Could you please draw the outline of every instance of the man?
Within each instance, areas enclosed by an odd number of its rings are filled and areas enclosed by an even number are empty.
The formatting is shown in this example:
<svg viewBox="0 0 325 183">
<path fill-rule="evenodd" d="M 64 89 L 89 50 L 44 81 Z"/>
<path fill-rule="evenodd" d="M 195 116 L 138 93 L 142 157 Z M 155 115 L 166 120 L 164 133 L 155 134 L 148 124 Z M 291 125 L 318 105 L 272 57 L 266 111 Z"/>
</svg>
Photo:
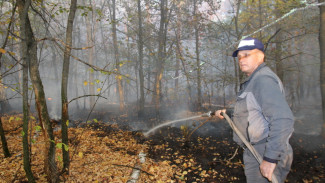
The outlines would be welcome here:
<svg viewBox="0 0 325 183">
<path fill-rule="evenodd" d="M 237 50 L 233 53 L 233 57 L 237 57 L 238 59 L 240 70 L 245 73 L 248 77 L 241 85 L 232 116 L 235 124 L 239 130 L 264 159 L 260 165 L 253 155 L 245 146 L 238 136 L 234 132 L 234 139 L 238 144 L 244 148 L 243 160 L 245 173 L 247 182 L 254 183 L 260 183 L 272 181 L 272 175 L 273 173 L 279 182 L 284 182 L 288 173 L 289 173 L 293 157 L 292 153 L 292 149 L 289 143 L 289 139 L 293 131 L 294 118 L 285 98 L 284 89 L 281 81 L 276 75 L 264 62 L 264 45 L 257 39 L 249 37 L 241 40 Z M 229 112 L 224 109 L 216 111 L 216 116 L 223 119 L 221 112 Z"/>
</svg>

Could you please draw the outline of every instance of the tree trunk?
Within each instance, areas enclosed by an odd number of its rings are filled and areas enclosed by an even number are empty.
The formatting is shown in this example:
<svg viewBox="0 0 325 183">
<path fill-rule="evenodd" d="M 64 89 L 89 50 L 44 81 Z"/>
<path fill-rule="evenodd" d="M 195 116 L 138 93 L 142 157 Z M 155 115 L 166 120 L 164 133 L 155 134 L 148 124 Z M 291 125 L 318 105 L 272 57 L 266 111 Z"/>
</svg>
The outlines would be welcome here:
<svg viewBox="0 0 325 183">
<path fill-rule="evenodd" d="M 31 170 L 30 161 L 30 155 L 28 137 L 28 133 L 29 113 L 28 94 L 28 60 L 28 56 L 25 57 L 23 56 L 23 65 L 22 63 L 23 69 L 23 84 L 22 88 L 23 94 L 23 132 L 24 134 L 22 138 L 23 138 L 23 152 L 24 156 L 23 157 L 24 169 L 29 182 L 35 182 L 35 179 Z M 27 49 L 27 45 L 23 45 L 25 46 L 22 46 L 22 50 L 23 54 L 22 55 L 26 55 L 28 50 Z M 24 42 L 22 42 L 22 44 L 27 44 Z"/>
<path fill-rule="evenodd" d="M 319 36 L 320 54 L 320 84 L 322 100 L 323 122 L 321 134 L 324 139 L 325 137 L 325 7 L 323 6 L 319 6 L 320 10 L 320 23 Z M 324 0 L 319 0 L 319 4 L 320 3 L 324 2 Z"/>
<path fill-rule="evenodd" d="M 143 41 L 142 34 L 143 36 L 142 25 L 142 19 L 141 4 L 141 0 L 137 0 L 138 2 L 138 22 L 139 26 L 138 39 L 138 49 L 139 55 L 138 59 L 139 63 L 139 72 L 140 90 L 140 98 L 138 115 L 139 117 L 143 117 L 144 113 L 144 106 L 145 102 L 144 93 L 144 83 L 143 64 Z"/>
<path fill-rule="evenodd" d="M 44 91 L 38 68 L 39 66 L 37 58 L 37 43 L 34 36 L 29 19 L 28 14 L 28 9 L 30 5 L 30 0 L 26 1 L 26 4 L 23 0 L 19 0 L 18 2 L 19 15 L 21 23 L 21 27 L 20 32 L 22 39 L 23 56 L 25 56 L 26 64 L 28 64 L 30 77 L 32 82 L 33 88 L 35 92 L 36 107 L 40 118 L 40 122 L 42 125 L 42 127 L 46 133 L 44 134 L 45 148 L 44 162 L 45 164 L 45 172 L 47 175 L 48 182 L 58 182 L 57 166 L 55 160 L 55 147 L 53 131 L 52 126 L 51 126 L 47 109 Z M 25 123 L 27 123 L 29 119 L 25 118 Z M 23 135 L 27 138 L 27 134 Z M 25 85 L 28 82 L 24 82 Z M 26 126 L 26 132 L 28 127 Z M 24 158 L 28 158 L 25 155 Z M 28 148 L 25 150 L 28 151 Z M 27 94 L 26 92 L 23 94 Z M 24 112 L 26 112 L 26 108 Z"/>
<path fill-rule="evenodd" d="M 258 0 L 258 7 L 259 21 L 258 19 L 259 23 L 259 28 L 262 28 L 263 24 L 262 16 L 263 18 L 264 16 L 262 14 L 262 4 L 261 0 Z M 261 40 L 262 40 L 262 31 L 260 31 L 259 34 L 258 38 Z"/>
<path fill-rule="evenodd" d="M 276 48 L 275 53 L 276 71 L 277 74 L 281 81 L 284 83 L 284 76 L 283 63 L 281 59 L 282 51 L 282 42 L 281 44 L 282 38 L 282 31 L 281 31 L 279 32 L 278 32 L 275 38 L 276 45 L 275 46 Z M 275 10 L 276 18 L 277 19 L 281 17 L 281 14 L 279 8 L 280 8 L 279 1 L 280 0 L 276 1 L 276 6 Z M 280 26 L 279 22 L 277 25 L 276 23 L 276 30 L 279 30 Z"/>
<path fill-rule="evenodd" d="M 116 26 L 117 22 L 116 17 L 116 5 L 115 0 L 112 0 L 112 32 L 114 49 L 115 63 L 116 72 L 119 73 L 116 75 L 117 87 L 117 88 L 119 96 L 120 111 L 123 112 L 125 107 L 124 102 L 124 93 L 122 85 L 122 76 L 120 73 L 120 66 L 119 55 L 117 39 L 117 33 Z"/>
<path fill-rule="evenodd" d="M 92 15 L 89 14 L 85 17 L 87 34 L 87 46 L 92 48 L 89 48 L 88 51 L 88 58 L 89 64 L 94 65 L 94 32 L 95 32 L 92 27 L 93 23 L 92 25 L 93 19 L 92 21 L 91 16 L 95 16 L 93 12 L 92 11 Z M 89 79 L 88 83 L 89 83 L 88 87 L 89 91 L 89 95 L 93 95 L 95 94 L 94 83 L 93 85 L 94 79 L 94 72 L 91 70 L 89 70 Z M 91 109 L 95 104 L 95 97 L 93 96 L 89 96 L 89 108 Z M 84 0 L 83 3 L 86 6 L 90 6 L 86 4 L 86 0 Z"/>
<path fill-rule="evenodd" d="M 236 41 L 238 41 L 239 40 L 241 36 L 239 32 L 239 27 L 238 23 L 239 19 L 238 20 L 240 11 L 241 0 L 237 0 L 236 3 L 237 8 L 236 6 L 235 24 L 235 27 L 237 39 Z M 234 67 L 235 79 L 236 80 L 235 83 L 235 87 L 234 89 L 236 94 L 239 91 L 240 77 L 238 65 L 236 59 L 237 58 L 233 58 L 234 63 Z"/>
<path fill-rule="evenodd" d="M 197 7 L 196 0 L 194 0 L 194 6 L 193 11 L 194 23 L 195 37 L 196 57 L 197 75 L 197 104 L 196 108 L 199 110 L 200 110 L 202 105 L 201 82 L 201 66 L 200 61 L 199 42 L 199 30 L 198 26 L 199 23 L 198 18 L 199 18 L 196 12 Z"/>
<path fill-rule="evenodd" d="M 165 55 L 164 51 L 165 43 L 165 35 L 164 31 L 166 22 L 166 10 L 167 0 L 161 0 L 160 3 L 160 11 L 161 15 L 160 22 L 160 26 L 158 36 L 158 58 L 156 68 L 155 86 L 154 93 L 154 101 L 156 113 L 157 116 L 159 116 L 160 104 L 162 88 L 162 84 L 161 82 L 163 74 L 164 68 L 164 59 Z"/>
<path fill-rule="evenodd" d="M 62 148 L 63 156 L 63 167 L 64 171 L 69 172 L 69 166 L 70 162 L 68 149 L 63 147 L 65 146 L 69 147 L 68 140 L 68 123 L 69 119 L 68 108 L 68 98 L 67 100 L 68 90 L 67 91 L 68 84 L 69 72 L 70 58 L 72 43 L 72 35 L 73 25 L 75 14 L 77 7 L 77 0 L 71 0 L 70 10 L 67 23 L 66 36 L 66 45 L 64 55 L 63 65 L 62 72 L 61 94 L 62 108 L 62 114 L 61 121 L 62 143 L 65 144 Z"/>
<path fill-rule="evenodd" d="M 24 153 L 23 159 L 24 169 L 29 182 L 35 182 L 35 179 L 31 170 L 30 161 L 29 147 L 28 138 L 28 128 L 29 118 L 28 95 L 28 64 L 30 61 L 30 55 L 28 54 L 30 49 L 28 46 L 29 46 L 28 41 L 30 41 L 27 37 L 29 36 L 28 25 L 29 27 L 28 10 L 31 3 L 31 2 L 32 1 L 28 0 L 26 2 L 22 0 L 18 0 L 17 3 L 19 13 L 20 21 L 20 32 L 22 39 L 21 46 L 23 58 L 22 57 L 23 62 L 22 66 L 23 66 L 23 100 L 23 112 L 24 116 L 23 123 L 23 133 L 22 137 L 23 141 L 23 155 Z"/>
<path fill-rule="evenodd" d="M 2 145 L 2 147 L 5 158 L 10 157 L 11 155 L 9 151 L 9 150 L 5 136 L 4 130 L 2 124 L 2 118 L 0 115 L 0 134 Z"/>
<path fill-rule="evenodd" d="M 79 78 L 79 75 L 77 74 L 79 70 L 79 64 L 77 62 L 73 62 L 73 70 L 74 84 L 75 85 L 71 86 L 75 88 L 75 96 L 78 97 L 79 95 L 79 90 L 78 88 L 79 84 L 79 80 L 81 81 L 82 78 Z M 77 18 L 73 21 L 75 22 L 74 24 L 75 28 L 74 28 L 76 35 L 77 33 L 76 37 L 81 37 L 80 28 L 78 25 L 82 20 L 77 16 Z M 76 100 L 76 109 L 78 112 L 81 108 L 80 105 L 82 105 L 80 101 L 81 100 Z M 74 44 L 77 47 L 81 47 L 81 41 L 80 39 L 76 39 Z M 81 55 L 83 55 L 78 52 L 76 52 L 76 55 L 79 59 L 79 54 Z"/>
<path fill-rule="evenodd" d="M 176 56 L 175 81 L 175 87 L 174 96 L 175 104 L 179 104 L 178 92 L 179 90 L 179 74 L 181 58 L 181 55 L 179 50 L 181 50 L 181 41 L 180 43 L 181 37 L 181 12 L 182 6 L 180 2 L 178 2 L 176 10 L 176 30 Z"/>
<path fill-rule="evenodd" d="M 1 139 L 3 152 L 5 157 L 10 157 L 11 155 L 9 151 L 9 150 L 5 136 L 4 130 L 2 124 L 2 118 L 1 120 L 2 115 L 4 112 L 9 110 L 10 106 L 9 107 L 9 103 L 6 99 L 5 92 L 4 88 L 2 84 L 2 78 L 0 75 L 0 137 Z M 12 13 L 11 20 L 8 25 L 7 31 L 4 42 L 2 46 L 2 50 L 3 48 L 4 50 L 7 45 L 8 40 L 13 18 L 14 17 L 17 5 L 15 4 L 13 8 Z M 1 59 L 3 54 L 4 53 L 0 52 L 0 72 L 1 70 L 2 64 Z"/>
</svg>

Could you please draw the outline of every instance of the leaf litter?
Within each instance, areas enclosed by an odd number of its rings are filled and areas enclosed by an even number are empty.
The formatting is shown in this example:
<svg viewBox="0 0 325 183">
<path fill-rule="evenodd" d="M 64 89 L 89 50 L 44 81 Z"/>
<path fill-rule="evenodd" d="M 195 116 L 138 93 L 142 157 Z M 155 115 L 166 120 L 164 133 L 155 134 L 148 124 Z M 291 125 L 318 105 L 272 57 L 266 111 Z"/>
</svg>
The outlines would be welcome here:
<svg viewBox="0 0 325 183">
<path fill-rule="evenodd" d="M 201 136 L 195 133 L 190 137 L 187 128 L 175 128 L 169 127 L 163 128 L 149 138 L 144 138 L 141 132 L 134 132 L 126 130 L 115 124 L 109 124 L 94 121 L 80 128 L 69 128 L 69 151 L 71 160 L 69 176 L 65 174 L 60 177 L 63 182 L 126 182 L 130 177 L 132 170 L 139 161 L 138 153 L 142 152 L 147 155 L 145 163 L 141 164 L 141 173 L 138 182 L 178 183 L 187 182 L 246 182 L 243 169 L 242 156 L 243 151 L 233 142 L 231 130 L 226 130 L 215 136 Z M 325 144 L 322 138 L 294 134 L 291 141 L 294 151 L 294 161 L 286 182 L 325 182 L 324 160 Z M 27 182 L 23 168 L 22 151 L 22 114 L 8 116 L 3 116 L 2 119 L 10 152 L 13 156 L 6 158 L 0 153 L 0 182 Z M 31 118 L 32 129 L 31 134 L 32 144 L 31 153 L 32 170 L 38 182 L 46 182 L 46 176 L 43 170 L 44 163 L 42 154 L 44 144 L 41 132 L 35 123 L 35 118 Z M 63 167 L 62 158 L 62 149 L 56 148 L 56 160 L 60 171 Z M 55 144 L 61 144 L 61 131 L 55 131 Z M 315 145 L 311 146 L 311 140 Z"/>
</svg>

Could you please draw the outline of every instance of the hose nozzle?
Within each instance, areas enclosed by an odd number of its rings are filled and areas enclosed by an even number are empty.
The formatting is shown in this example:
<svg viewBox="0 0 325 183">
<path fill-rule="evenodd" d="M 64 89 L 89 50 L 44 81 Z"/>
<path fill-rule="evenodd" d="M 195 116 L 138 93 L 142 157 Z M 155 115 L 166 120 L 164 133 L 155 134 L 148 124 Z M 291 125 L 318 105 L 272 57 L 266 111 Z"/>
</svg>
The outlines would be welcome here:
<svg viewBox="0 0 325 183">
<path fill-rule="evenodd" d="M 215 115 L 215 112 L 213 112 L 209 111 L 209 112 L 202 114 L 201 117 L 210 117 Z"/>
</svg>

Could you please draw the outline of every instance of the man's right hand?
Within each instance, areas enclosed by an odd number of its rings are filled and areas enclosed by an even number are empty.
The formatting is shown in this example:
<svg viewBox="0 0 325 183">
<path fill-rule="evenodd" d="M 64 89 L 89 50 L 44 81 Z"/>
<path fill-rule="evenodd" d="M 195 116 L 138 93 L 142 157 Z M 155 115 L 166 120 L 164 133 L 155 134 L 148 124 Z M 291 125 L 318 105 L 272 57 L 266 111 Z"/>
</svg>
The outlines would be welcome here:
<svg viewBox="0 0 325 183">
<path fill-rule="evenodd" d="M 224 116 L 220 114 L 222 113 L 226 113 L 226 109 L 221 109 L 223 110 L 219 110 L 215 111 L 215 116 L 221 119 L 224 119 Z"/>
</svg>

